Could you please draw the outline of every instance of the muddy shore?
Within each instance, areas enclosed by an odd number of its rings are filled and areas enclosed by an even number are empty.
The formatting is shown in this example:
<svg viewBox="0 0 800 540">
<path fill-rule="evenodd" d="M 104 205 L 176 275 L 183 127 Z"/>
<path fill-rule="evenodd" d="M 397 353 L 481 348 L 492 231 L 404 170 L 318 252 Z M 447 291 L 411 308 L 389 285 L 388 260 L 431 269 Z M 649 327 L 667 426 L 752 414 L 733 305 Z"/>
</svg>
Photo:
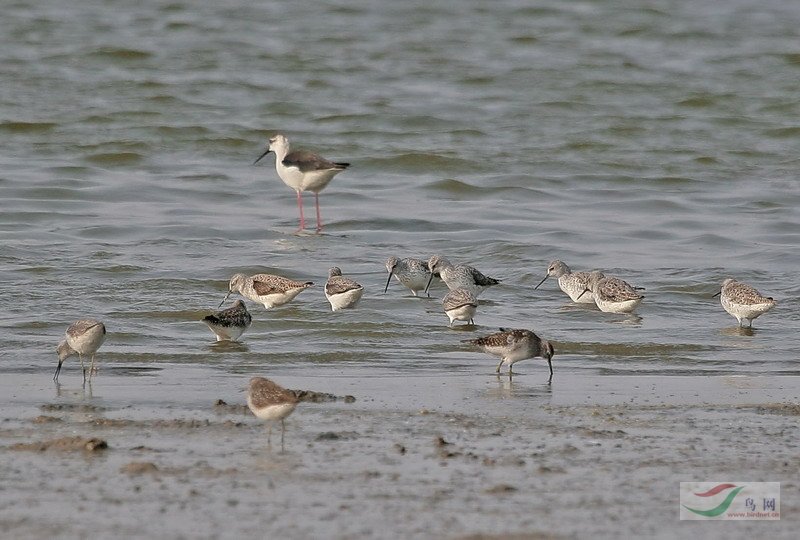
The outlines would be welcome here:
<svg viewBox="0 0 800 540">
<path fill-rule="evenodd" d="M 718 403 L 704 404 L 688 379 L 682 388 L 671 382 L 628 379 L 628 388 L 612 391 L 591 381 L 563 380 L 559 384 L 574 386 L 574 394 L 532 383 L 529 375 L 511 381 L 481 376 L 425 379 L 324 377 L 310 380 L 314 390 L 341 396 L 353 394 L 357 399 L 303 403 L 289 419 L 284 450 L 274 434 L 271 447 L 266 445 L 266 426 L 247 413 L 239 387 L 242 378 L 200 369 L 173 369 L 148 385 L 110 372 L 94 383 L 91 397 L 78 385 L 65 385 L 58 391 L 25 373 L 6 378 L 2 388 L 4 411 L 0 432 L 3 479 L 0 495 L 0 527 L 13 538 L 63 537 L 198 538 L 270 537 L 303 538 L 492 538 L 675 537 L 676 531 L 707 537 L 759 537 L 768 526 L 770 536 L 791 538 L 798 509 L 800 405 L 792 393 L 797 381 L 783 376 L 776 385 L 760 378 L 709 378 L 704 385 Z M 782 522 L 692 523 L 678 521 L 678 482 L 711 480 L 782 481 Z M 579 403 L 580 384 L 596 386 L 593 403 Z M 291 389 L 310 383 L 288 374 L 279 378 Z M 156 399 L 168 389 L 174 400 Z M 394 402 L 383 398 L 393 387 Z"/>
</svg>

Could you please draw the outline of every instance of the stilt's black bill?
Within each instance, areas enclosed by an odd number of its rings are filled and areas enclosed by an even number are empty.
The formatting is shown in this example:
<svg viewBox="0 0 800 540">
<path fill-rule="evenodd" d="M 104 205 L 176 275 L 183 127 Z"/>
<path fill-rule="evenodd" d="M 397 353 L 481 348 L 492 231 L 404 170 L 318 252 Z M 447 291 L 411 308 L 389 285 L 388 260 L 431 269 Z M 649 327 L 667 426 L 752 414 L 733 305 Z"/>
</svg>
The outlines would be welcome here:
<svg viewBox="0 0 800 540">
<path fill-rule="evenodd" d="M 431 274 L 424 290 L 425 293 L 428 294 L 428 290 L 434 276 L 434 275 L 432 272 Z"/>
<path fill-rule="evenodd" d="M 390 283 L 392 277 L 392 273 L 390 272 L 387 280 L 384 292 L 385 294 L 388 290 L 388 287 Z"/>
</svg>

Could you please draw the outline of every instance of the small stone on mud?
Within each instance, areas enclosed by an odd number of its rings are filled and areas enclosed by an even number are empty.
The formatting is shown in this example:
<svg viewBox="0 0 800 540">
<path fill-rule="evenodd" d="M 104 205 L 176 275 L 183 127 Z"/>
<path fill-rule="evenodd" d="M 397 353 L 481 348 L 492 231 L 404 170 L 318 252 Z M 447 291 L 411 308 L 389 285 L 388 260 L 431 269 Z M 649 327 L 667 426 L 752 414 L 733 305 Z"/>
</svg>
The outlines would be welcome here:
<svg viewBox="0 0 800 540">
<path fill-rule="evenodd" d="M 403 445 L 399 443 L 395 443 L 394 448 L 396 451 L 402 455 L 406 454 L 406 447 Z"/>
<path fill-rule="evenodd" d="M 506 484 L 499 484 L 485 490 L 484 491 L 485 493 L 490 494 L 500 494 L 509 493 L 517 491 L 516 487 Z"/>
<path fill-rule="evenodd" d="M 59 411 L 80 412 L 84 413 L 91 412 L 100 412 L 105 410 L 105 408 L 100 406 L 85 404 L 83 404 L 55 403 L 57 404 L 42 404 L 39 408 L 44 411 Z"/>
<path fill-rule="evenodd" d="M 127 419 L 120 419 L 100 418 L 96 418 L 91 422 L 93 426 L 108 427 L 126 427 L 132 425 L 134 421 Z"/>
<path fill-rule="evenodd" d="M 109 448 L 105 440 L 94 438 L 85 438 L 77 436 L 30 443 L 18 443 L 8 447 L 12 450 L 33 451 L 42 452 L 50 450 L 65 451 L 82 451 L 93 452 Z"/>
<path fill-rule="evenodd" d="M 155 452 L 158 451 L 153 448 L 149 447 L 148 447 L 144 445 L 138 445 L 131 448 L 130 449 L 131 451 L 148 452 Z"/>
<path fill-rule="evenodd" d="M 452 444 L 448 442 L 441 436 L 437 436 L 434 441 L 434 445 L 438 448 L 448 445 Z"/>
<path fill-rule="evenodd" d="M 107 442 L 101 439 L 91 438 L 83 445 L 84 450 L 91 451 L 103 450 L 108 448 Z"/>
<path fill-rule="evenodd" d="M 325 440 L 338 440 L 341 438 L 340 437 L 337 433 L 333 432 L 324 432 L 317 435 L 316 440 L 320 441 Z"/>
<path fill-rule="evenodd" d="M 120 472 L 132 475 L 136 475 L 148 473 L 154 473 L 158 471 L 158 467 L 154 463 L 150 462 L 131 462 L 121 467 Z"/>
<path fill-rule="evenodd" d="M 51 423 L 62 422 L 61 418 L 50 416 L 44 415 L 40 415 L 32 419 L 32 423 L 38 424 Z"/>
<path fill-rule="evenodd" d="M 322 403 L 342 400 L 346 403 L 352 403 L 356 401 L 355 397 L 351 395 L 343 396 L 339 396 L 329 393 L 319 392 L 308 390 L 291 390 L 300 402 Z"/>
<path fill-rule="evenodd" d="M 778 403 L 774 404 L 768 404 L 761 406 L 755 408 L 756 412 L 760 414 L 768 413 L 792 416 L 796 416 L 800 415 L 800 404 L 788 403 Z"/>
<path fill-rule="evenodd" d="M 538 473 L 542 474 L 555 473 L 563 473 L 567 472 L 562 468 L 557 466 L 556 467 L 552 467 L 545 465 L 540 465 L 538 468 Z"/>
<path fill-rule="evenodd" d="M 240 404 L 236 404 L 232 405 L 228 403 L 222 399 L 217 399 L 213 405 L 215 412 L 219 413 L 240 414 L 248 415 L 251 414 L 249 409 L 246 405 Z"/>
</svg>

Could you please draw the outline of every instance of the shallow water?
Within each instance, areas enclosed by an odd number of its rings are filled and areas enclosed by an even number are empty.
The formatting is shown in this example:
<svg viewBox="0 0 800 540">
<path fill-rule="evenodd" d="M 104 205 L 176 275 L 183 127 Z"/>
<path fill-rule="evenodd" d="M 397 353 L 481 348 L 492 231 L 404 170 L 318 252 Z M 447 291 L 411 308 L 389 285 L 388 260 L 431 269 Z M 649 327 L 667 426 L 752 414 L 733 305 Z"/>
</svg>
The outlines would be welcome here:
<svg viewBox="0 0 800 540">
<path fill-rule="evenodd" d="M 639 404 L 655 399 L 687 406 L 795 400 L 800 350 L 800 200 L 797 135 L 800 7 L 794 2 L 617 2 L 403 2 L 389 6 L 355 0 L 251 6 L 246 1 L 213 8 L 175 1 L 10 4 L 0 22 L 0 127 L 5 147 L 0 157 L 0 261 L 7 277 L 0 283 L 3 373 L 31 392 L 31 399 L 3 390 L 0 401 L 12 418 L 26 417 L 37 404 L 75 398 L 81 387 L 77 363 L 69 360 L 60 378 L 67 397 L 50 386 L 56 345 L 70 321 L 89 315 L 104 320 L 110 333 L 98 357 L 101 368 L 90 403 L 102 395 L 116 407 L 170 407 L 175 396 L 162 381 L 217 374 L 243 381 L 255 373 L 338 394 L 349 393 L 385 412 L 430 409 L 502 415 L 481 399 L 471 406 L 476 389 L 497 386 L 492 359 L 467 350 L 459 341 L 506 326 L 532 328 L 556 345 L 554 384 L 545 388 L 546 366 L 539 360 L 518 364 L 514 384 L 531 390 L 509 394 L 512 415 L 523 414 L 541 398 L 554 405 L 615 405 L 614 391 Z M 436 252 L 475 266 L 504 283 L 484 293 L 474 327 L 448 329 L 440 302 L 445 288 L 434 286 L 432 299 L 414 299 L 395 281 L 383 295 L 388 255 L 428 257 Z M 252 167 L 269 135 L 277 131 L 331 159 L 353 163 L 321 195 L 325 235 L 298 235 L 294 193 L 277 179 L 272 160 Z M 290 305 L 269 312 L 251 304 L 254 323 L 238 345 L 217 345 L 200 319 L 217 306 L 233 273 L 269 272 L 318 283 Z M 637 317 L 614 316 L 570 304 L 552 279 L 533 291 L 554 257 L 578 269 L 600 268 L 647 289 Z M 744 332 L 711 295 L 732 275 L 778 300 L 778 306 Z M 333 264 L 366 287 L 359 309 L 332 314 L 320 287 Z M 186 409 L 206 407 L 215 398 L 236 399 L 200 382 Z M 101 390 L 113 376 L 148 389 L 117 398 Z M 429 379 L 436 382 L 430 398 L 404 388 Z M 313 221 L 313 198 L 306 197 L 306 215 Z M 739 387 L 708 381 L 748 381 Z M 684 386 L 700 393 L 688 400 Z"/>
</svg>

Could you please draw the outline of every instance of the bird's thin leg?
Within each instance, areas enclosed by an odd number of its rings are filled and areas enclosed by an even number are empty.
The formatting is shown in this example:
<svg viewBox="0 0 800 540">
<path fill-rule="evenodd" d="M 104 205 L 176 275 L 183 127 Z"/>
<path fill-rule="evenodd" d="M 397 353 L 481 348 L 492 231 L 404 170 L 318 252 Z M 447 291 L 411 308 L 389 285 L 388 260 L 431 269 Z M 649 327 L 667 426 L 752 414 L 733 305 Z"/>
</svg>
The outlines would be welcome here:
<svg viewBox="0 0 800 540">
<path fill-rule="evenodd" d="M 96 355 L 92 354 L 91 359 L 91 361 L 89 373 L 89 379 L 91 380 L 93 373 L 96 373 L 96 369 L 94 360 Z"/>
<path fill-rule="evenodd" d="M 300 230 L 305 230 L 305 223 L 303 211 L 302 196 L 301 191 L 297 189 L 297 201 L 300 217 Z"/>
<path fill-rule="evenodd" d="M 503 363 L 503 359 L 501 359 L 496 369 L 496 372 L 499 373 L 500 373 L 500 370 Z"/>
<path fill-rule="evenodd" d="M 284 441 L 285 427 L 285 423 L 284 419 L 281 419 L 281 451 L 284 451 Z"/>
<path fill-rule="evenodd" d="M 84 364 L 83 359 L 81 354 L 79 354 L 79 359 L 81 364 L 81 368 L 83 373 L 83 381 L 85 384 L 86 380 L 86 370 Z"/>
<path fill-rule="evenodd" d="M 268 432 L 268 446 L 272 447 L 271 446 L 271 434 L 273 422 L 271 422 L 269 423 Z"/>
<path fill-rule="evenodd" d="M 315 193 L 316 218 L 317 222 L 317 226 L 316 230 L 318 233 L 322 231 L 322 227 L 320 211 L 319 202 L 319 194 Z"/>
</svg>

